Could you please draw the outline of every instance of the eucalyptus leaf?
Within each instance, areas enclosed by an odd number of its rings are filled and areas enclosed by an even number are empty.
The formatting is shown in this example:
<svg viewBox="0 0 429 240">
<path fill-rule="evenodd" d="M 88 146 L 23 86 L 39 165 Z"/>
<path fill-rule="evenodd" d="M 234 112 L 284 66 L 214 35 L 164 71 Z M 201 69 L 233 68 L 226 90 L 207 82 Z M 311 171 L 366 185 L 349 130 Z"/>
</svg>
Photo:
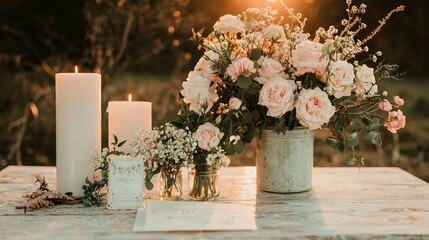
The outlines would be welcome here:
<svg viewBox="0 0 429 240">
<path fill-rule="evenodd" d="M 358 135 L 355 131 L 354 133 L 352 133 L 348 141 L 347 142 L 348 146 L 353 147 L 359 145 L 359 140 Z"/>
<path fill-rule="evenodd" d="M 234 146 L 234 149 L 236 153 L 242 153 L 244 149 L 245 145 L 242 141 L 237 142 Z"/>
<path fill-rule="evenodd" d="M 227 146 L 226 146 L 225 150 L 228 155 L 231 155 L 235 153 L 235 150 L 233 145 L 231 144 Z"/>
<path fill-rule="evenodd" d="M 152 179 L 155 174 L 155 172 L 153 171 L 148 171 L 146 177 L 149 181 Z"/>
<path fill-rule="evenodd" d="M 145 181 L 145 185 L 147 190 L 152 190 L 154 185 L 153 184 L 153 183 L 149 181 Z"/>
<path fill-rule="evenodd" d="M 354 155 L 353 154 L 349 156 L 346 161 L 348 165 L 355 165 L 358 160 L 358 158 Z"/>
<path fill-rule="evenodd" d="M 252 50 L 250 55 L 250 59 L 254 61 L 258 61 L 262 55 L 262 49 L 258 48 L 256 48 Z"/>
<path fill-rule="evenodd" d="M 254 82 L 252 82 L 252 84 L 248 87 L 247 92 L 247 93 L 251 95 L 255 95 L 259 93 L 261 88 L 258 83 Z"/>
<path fill-rule="evenodd" d="M 252 116 L 249 112 L 245 112 L 242 117 L 243 124 L 244 123 L 251 123 L 252 121 Z"/>
<path fill-rule="evenodd" d="M 248 128 L 244 134 L 243 139 L 244 141 L 248 143 L 251 142 L 255 135 L 256 129 L 254 126 L 255 125 L 249 125 Z"/>
<path fill-rule="evenodd" d="M 252 84 L 252 80 L 250 78 L 242 76 L 243 75 L 240 75 L 237 80 L 237 83 L 240 88 L 244 89 L 248 89 L 251 84 Z"/>
<path fill-rule="evenodd" d="M 257 121 L 259 119 L 260 115 L 260 114 L 257 110 L 253 110 L 255 111 L 252 111 L 252 117 L 253 121 Z"/>
</svg>

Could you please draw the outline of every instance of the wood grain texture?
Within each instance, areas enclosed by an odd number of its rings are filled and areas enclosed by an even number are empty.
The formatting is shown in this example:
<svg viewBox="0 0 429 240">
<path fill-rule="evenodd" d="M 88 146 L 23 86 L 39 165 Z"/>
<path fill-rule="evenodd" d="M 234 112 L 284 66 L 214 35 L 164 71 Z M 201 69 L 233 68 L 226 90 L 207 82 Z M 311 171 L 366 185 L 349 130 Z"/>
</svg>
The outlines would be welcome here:
<svg viewBox="0 0 429 240">
<path fill-rule="evenodd" d="M 221 196 L 215 201 L 242 203 L 254 208 L 258 231 L 202 232 L 144 233 L 132 233 L 132 226 L 134 222 L 136 211 L 110 211 L 102 207 L 87 208 L 82 205 L 56 206 L 25 213 L 21 210 L 15 209 L 15 205 L 23 200 L 22 196 L 34 190 L 34 174 L 44 174 L 51 188 L 55 190 L 55 167 L 25 167 L 9 166 L 0 173 L 0 239 L 297 239 L 307 238 L 312 239 L 429 239 L 429 184 L 398 168 L 313 168 L 313 189 L 307 192 L 295 194 L 279 194 L 260 192 L 255 187 L 255 167 L 234 167 L 221 169 Z M 157 192 L 148 193 L 147 197 L 156 198 Z"/>
</svg>

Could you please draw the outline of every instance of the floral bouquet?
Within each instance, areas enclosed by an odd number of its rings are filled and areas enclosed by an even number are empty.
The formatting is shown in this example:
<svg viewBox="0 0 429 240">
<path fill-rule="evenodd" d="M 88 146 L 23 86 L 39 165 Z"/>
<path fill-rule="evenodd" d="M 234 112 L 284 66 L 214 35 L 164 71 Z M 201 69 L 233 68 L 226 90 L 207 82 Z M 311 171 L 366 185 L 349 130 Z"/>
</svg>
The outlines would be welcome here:
<svg viewBox="0 0 429 240">
<path fill-rule="evenodd" d="M 383 126 L 393 133 L 404 127 L 406 118 L 399 108 L 405 101 L 397 96 L 393 96 L 393 104 L 388 99 L 388 93 L 379 89 L 378 85 L 380 81 L 399 77 L 398 66 L 386 64 L 378 60 L 382 53 L 378 51 L 371 53 L 366 45 L 381 29 L 394 13 L 403 11 L 404 7 L 400 6 L 390 12 L 379 22 L 379 26 L 366 37 L 357 38 L 366 26 L 361 17 L 366 11 L 366 5 L 354 6 L 351 0 L 346 0 L 346 18 L 341 21 L 342 30 L 331 26 L 327 29 L 319 28 L 313 36 L 303 30 L 307 19 L 287 6 L 283 1 L 280 2 L 287 12 L 287 16 L 278 16 L 278 11 L 269 6 L 262 8 L 251 8 L 238 15 L 224 15 L 213 25 L 214 31 L 203 37 L 203 31 L 194 32 L 193 39 L 205 53 L 183 83 L 179 126 L 187 127 L 194 133 L 203 126 L 210 129 L 209 136 L 218 136 L 211 146 L 223 149 L 227 155 L 241 152 L 245 144 L 253 139 L 258 129 L 271 129 L 281 133 L 299 126 L 311 129 L 329 128 L 333 134 L 328 138 L 328 144 L 341 151 L 349 147 L 353 150 L 352 160 L 358 159 L 353 148 L 359 144 L 359 134 L 363 139 L 376 144 L 380 143 L 379 127 Z M 202 153 L 209 153 L 211 148 L 199 145 Z"/>
<path fill-rule="evenodd" d="M 181 168 L 188 165 L 188 161 L 192 161 L 194 152 L 197 144 L 188 128 L 180 129 L 174 126 L 170 122 L 153 130 L 142 129 L 132 138 L 130 145 L 133 149 L 133 155 L 142 155 L 145 166 L 145 186 L 149 191 L 154 187 L 151 181 L 154 175 L 159 173 L 161 174 L 160 191 L 160 195 L 161 199 L 175 199 L 179 200 L 183 198 L 182 184 L 182 175 Z"/>
</svg>

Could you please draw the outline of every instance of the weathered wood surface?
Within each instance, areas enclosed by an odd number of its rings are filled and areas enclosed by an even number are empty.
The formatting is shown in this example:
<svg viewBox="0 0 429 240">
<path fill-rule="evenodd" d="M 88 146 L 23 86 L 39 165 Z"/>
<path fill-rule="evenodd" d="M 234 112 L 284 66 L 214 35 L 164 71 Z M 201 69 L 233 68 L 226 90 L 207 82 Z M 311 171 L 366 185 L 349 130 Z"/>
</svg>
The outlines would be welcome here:
<svg viewBox="0 0 429 240">
<path fill-rule="evenodd" d="M 311 191 L 297 194 L 278 194 L 258 192 L 255 185 L 255 167 L 235 167 L 223 169 L 221 175 L 221 195 L 217 201 L 228 202 L 239 202 L 255 208 L 257 231 L 206 232 L 142 233 L 132 233 L 136 211 L 109 211 L 101 207 L 86 208 L 81 205 L 65 206 L 56 206 L 25 213 L 15 208 L 24 195 L 34 190 L 34 174 L 44 174 L 51 188 L 55 190 L 55 167 L 21 167 L 11 166 L 0 172 L 0 239 L 177 239 L 285 239 L 290 238 L 331 239 L 429 239 L 429 184 L 397 168 L 333 168 L 315 168 L 313 174 L 313 187 Z"/>
</svg>

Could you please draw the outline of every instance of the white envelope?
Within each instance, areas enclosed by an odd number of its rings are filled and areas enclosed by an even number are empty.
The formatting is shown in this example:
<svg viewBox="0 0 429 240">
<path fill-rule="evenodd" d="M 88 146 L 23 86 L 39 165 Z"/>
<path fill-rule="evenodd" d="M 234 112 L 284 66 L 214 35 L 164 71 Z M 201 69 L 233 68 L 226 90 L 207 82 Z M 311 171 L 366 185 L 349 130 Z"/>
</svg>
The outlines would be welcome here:
<svg viewBox="0 0 429 240">
<path fill-rule="evenodd" d="M 135 223 L 133 229 L 134 232 L 169 231 L 214 231 L 237 230 L 253 230 L 257 229 L 255 219 L 254 207 L 239 204 L 225 203 L 181 201 L 163 201 L 147 200 L 147 208 L 139 208 L 137 212 Z"/>
</svg>

